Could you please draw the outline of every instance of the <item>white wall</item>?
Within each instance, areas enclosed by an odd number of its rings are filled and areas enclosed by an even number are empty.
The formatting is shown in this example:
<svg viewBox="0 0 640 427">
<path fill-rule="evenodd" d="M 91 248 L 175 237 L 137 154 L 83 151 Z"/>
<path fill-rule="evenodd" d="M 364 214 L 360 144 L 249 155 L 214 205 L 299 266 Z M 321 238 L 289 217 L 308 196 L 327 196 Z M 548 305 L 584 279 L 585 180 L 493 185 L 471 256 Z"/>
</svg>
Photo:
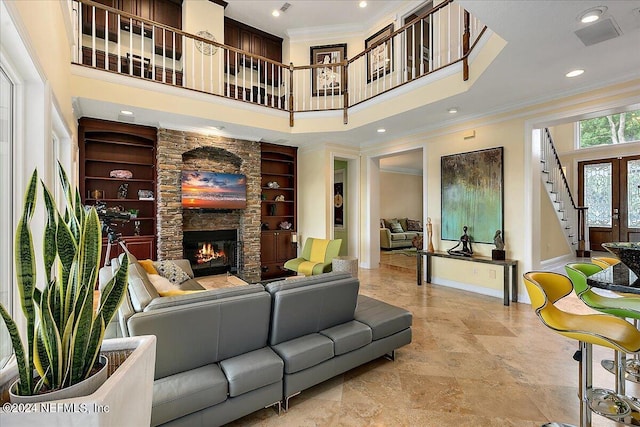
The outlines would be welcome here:
<svg viewBox="0 0 640 427">
<path fill-rule="evenodd" d="M 384 171 L 380 171 L 380 214 L 381 218 L 407 218 L 422 221 L 423 215 L 423 200 L 422 175 L 414 175 L 403 173 Z"/>
</svg>

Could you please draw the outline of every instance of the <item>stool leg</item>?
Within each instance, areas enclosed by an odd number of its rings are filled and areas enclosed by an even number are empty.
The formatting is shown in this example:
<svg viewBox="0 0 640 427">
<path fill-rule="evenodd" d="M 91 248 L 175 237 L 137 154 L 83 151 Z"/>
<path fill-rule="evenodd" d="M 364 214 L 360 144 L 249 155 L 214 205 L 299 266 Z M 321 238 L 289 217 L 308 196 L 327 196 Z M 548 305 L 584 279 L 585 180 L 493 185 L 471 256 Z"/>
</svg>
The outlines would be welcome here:
<svg viewBox="0 0 640 427">
<path fill-rule="evenodd" d="M 579 364 L 579 388 L 580 410 L 580 427 L 591 427 L 592 416 L 588 401 L 588 392 L 592 387 L 592 344 L 587 343 L 580 341 L 579 346 L 581 357 Z"/>
<path fill-rule="evenodd" d="M 615 351 L 615 363 L 616 367 L 615 378 L 615 387 L 616 393 L 622 395 L 626 395 L 626 381 L 625 377 L 626 373 L 626 354 L 620 351 Z"/>
</svg>

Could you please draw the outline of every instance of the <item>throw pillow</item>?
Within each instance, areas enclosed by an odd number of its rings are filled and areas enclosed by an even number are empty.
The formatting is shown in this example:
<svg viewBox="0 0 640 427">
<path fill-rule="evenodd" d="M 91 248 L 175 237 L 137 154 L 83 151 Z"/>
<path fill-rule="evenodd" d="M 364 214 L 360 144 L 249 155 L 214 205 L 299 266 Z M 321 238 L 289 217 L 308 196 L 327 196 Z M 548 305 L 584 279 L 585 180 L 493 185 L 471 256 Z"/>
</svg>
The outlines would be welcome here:
<svg viewBox="0 0 640 427">
<path fill-rule="evenodd" d="M 144 269 L 148 274 L 151 274 L 158 275 L 158 272 L 154 266 L 154 261 L 149 259 L 145 260 L 138 260 L 138 262 Z"/>
<path fill-rule="evenodd" d="M 168 279 L 157 274 L 147 274 L 150 281 L 160 295 L 164 292 L 178 289 L 176 285 L 174 284 Z"/>
<path fill-rule="evenodd" d="M 423 231 L 423 229 L 421 221 L 417 220 L 415 220 L 407 219 L 407 231 Z"/>
<path fill-rule="evenodd" d="M 398 221 L 394 218 L 395 219 L 383 219 L 384 225 L 385 223 L 385 228 L 390 229 L 391 229 L 391 225 L 393 222 L 397 222 Z"/>
<path fill-rule="evenodd" d="M 407 218 L 398 218 L 398 222 L 399 222 L 403 230 L 404 231 L 408 231 L 407 220 Z"/>
<path fill-rule="evenodd" d="M 396 233 L 403 233 L 404 231 L 400 223 L 398 222 L 395 222 L 391 223 L 391 232 Z"/>
<path fill-rule="evenodd" d="M 386 228 L 385 223 L 383 219 L 380 219 L 380 228 Z"/>
<path fill-rule="evenodd" d="M 166 278 L 175 285 L 178 285 L 190 279 L 189 275 L 187 274 L 174 263 L 168 260 L 166 261 L 160 261 L 155 263 L 155 266 L 159 274 L 160 275 Z"/>
</svg>

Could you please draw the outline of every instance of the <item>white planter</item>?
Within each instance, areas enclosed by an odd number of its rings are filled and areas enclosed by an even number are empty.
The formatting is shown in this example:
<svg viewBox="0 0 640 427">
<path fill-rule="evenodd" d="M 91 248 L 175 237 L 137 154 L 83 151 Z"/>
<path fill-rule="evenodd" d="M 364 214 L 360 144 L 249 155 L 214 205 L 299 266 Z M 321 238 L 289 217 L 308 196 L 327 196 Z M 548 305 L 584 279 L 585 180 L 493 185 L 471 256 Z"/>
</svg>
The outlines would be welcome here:
<svg viewBox="0 0 640 427">
<path fill-rule="evenodd" d="M 9 389 L 11 403 L 33 404 L 33 403 L 74 398 L 80 396 L 85 396 L 93 393 L 99 389 L 104 383 L 108 377 L 108 358 L 100 354 L 99 359 L 102 366 L 99 371 L 92 375 L 88 378 L 72 386 L 43 394 L 24 396 L 16 394 L 18 387 L 18 379 Z"/>
<path fill-rule="evenodd" d="M 92 426 L 98 427 L 145 426 L 150 425 L 155 364 L 156 336 L 138 336 L 140 337 L 121 338 L 104 340 L 101 351 L 110 351 L 130 349 L 134 350 L 96 392 L 87 396 L 26 405 L 16 404 L 5 404 L 0 410 L 0 427 L 21 426 L 80 427 Z"/>
</svg>

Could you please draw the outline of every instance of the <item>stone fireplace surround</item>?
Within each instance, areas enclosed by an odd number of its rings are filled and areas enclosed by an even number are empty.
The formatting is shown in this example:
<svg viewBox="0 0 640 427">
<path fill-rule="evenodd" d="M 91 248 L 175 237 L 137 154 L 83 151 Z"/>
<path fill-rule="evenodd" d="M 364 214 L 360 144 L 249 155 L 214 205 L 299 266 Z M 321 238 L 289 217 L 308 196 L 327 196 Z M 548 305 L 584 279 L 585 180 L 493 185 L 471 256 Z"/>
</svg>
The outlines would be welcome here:
<svg viewBox="0 0 640 427">
<path fill-rule="evenodd" d="M 256 142 L 161 128 L 158 132 L 157 151 L 157 254 L 159 260 L 179 259 L 183 258 L 183 231 L 238 229 L 238 240 L 242 242 L 243 261 L 243 271 L 238 273 L 245 281 L 256 282 L 260 280 L 260 264 L 261 186 L 260 144 Z M 229 210 L 216 212 L 182 209 L 181 202 L 181 174 L 182 170 L 203 170 L 224 173 L 241 173 L 247 177 L 247 205 L 245 209 Z"/>
</svg>

